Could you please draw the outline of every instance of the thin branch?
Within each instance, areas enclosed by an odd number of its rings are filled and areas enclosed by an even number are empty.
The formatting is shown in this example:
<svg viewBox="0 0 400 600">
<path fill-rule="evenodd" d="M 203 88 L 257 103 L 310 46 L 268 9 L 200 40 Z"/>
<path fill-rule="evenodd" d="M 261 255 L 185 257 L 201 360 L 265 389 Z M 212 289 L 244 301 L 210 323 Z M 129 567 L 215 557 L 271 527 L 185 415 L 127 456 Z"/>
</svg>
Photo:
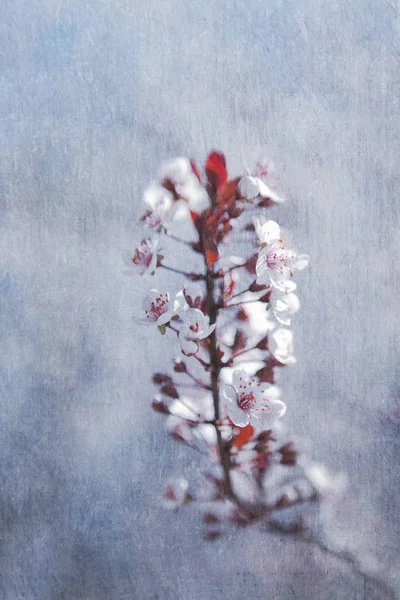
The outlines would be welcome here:
<svg viewBox="0 0 400 600">
<path fill-rule="evenodd" d="M 244 349 L 233 354 L 230 358 L 228 362 L 229 362 L 238 357 L 253 350 L 259 349 L 255 346 L 253 347 Z"/>
<path fill-rule="evenodd" d="M 281 536 L 290 536 L 292 540 L 305 544 L 311 547 L 316 547 L 324 554 L 347 564 L 348 568 L 354 573 L 383 593 L 392 600 L 396 600 L 396 596 L 392 589 L 384 582 L 379 578 L 368 573 L 361 567 L 360 560 L 357 556 L 349 552 L 332 548 L 321 540 L 301 533 L 294 534 L 291 530 L 283 527 L 274 522 L 269 521 L 266 526 L 269 532 Z"/>
<path fill-rule="evenodd" d="M 246 293 L 250 291 L 248 287 L 247 289 L 246 289 L 231 296 L 231 300 L 244 294 L 245 293 Z"/>
<path fill-rule="evenodd" d="M 204 275 L 195 273 L 188 273 L 179 269 L 160 263 L 157 266 L 178 274 L 183 275 L 189 278 L 195 277 L 199 279 L 204 279 Z"/>
<path fill-rule="evenodd" d="M 164 231 L 167 236 L 174 240 L 187 246 L 191 249 L 193 250 L 193 249 L 190 242 L 188 242 L 177 236 L 176 236 L 168 231 L 168 230 L 164 228 Z"/>
<path fill-rule="evenodd" d="M 195 382 L 200 388 L 204 389 L 211 390 L 211 387 L 203 382 L 186 369 L 185 374 Z"/>
<path fill-rule="evenodd" d="M 198 383 L 193 382 L 192 384 L 188 383 L 185 383 L 177 382 L 177 386 L 184 389 L 197 389 L 195 390 L 202 389 L 206 389 L 211 390 L 210 386 L 207 386 L 201 385 Z"/>
<path fill-rule="evenodd" d="M 196 354 L 192 355 L 202 366 L 208 370 L 209 369 L 211 365 L 202 359 Z"/>
<path fill-rule="evenodd" d="M 258 297 L 257 299 L 253 299 L 245 300 L 238 302 L 232 304 L 226 305 L 226 308 L 231 308 L 237 306 L 239 306 L 245 304 L 260 302 L 260 300 Z M 236 296 L 232 296 L 231 299 L 235 297 Z"/>
</svg>

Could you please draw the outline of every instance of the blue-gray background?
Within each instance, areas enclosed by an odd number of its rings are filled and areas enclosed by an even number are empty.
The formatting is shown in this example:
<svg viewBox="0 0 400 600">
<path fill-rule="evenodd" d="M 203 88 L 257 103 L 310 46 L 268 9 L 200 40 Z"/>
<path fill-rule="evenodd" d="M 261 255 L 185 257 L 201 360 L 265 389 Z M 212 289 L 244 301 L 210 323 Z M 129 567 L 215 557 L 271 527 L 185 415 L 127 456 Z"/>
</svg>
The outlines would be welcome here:
<svg viewBox="0 0 400 600">
<path fill-rule="evenodd" d="M 1 0 L 1 73 L 0 77 L 1 215 L 0 289 L 1 293 L 1 599 L 170 599 L 379 598 L 335 561 L 322 558 L 318 553 L 256 531 L 239 531 L 209 546 L 202 541 L 197 519 L 164 512 L 158 504 L 160 486 L 171 474 L 196 472 L 197 456 L 188 456 L 166 438 L 160 419 L 149 410 L 150 374 L 172 352 L 168 341 L 133 326 L 131 319 L 148 284 L 122 276 L 121 253 L 131 244 L 141 206 L 141 194 L 161 160 L 186 153 L 201 160 L 212 147 L 225 151 L 233 174 L 263 150 L 277 163 L 288 202 L 274 215 L 291 230 L 299 248 L 312 256 L 311 268 L 301 278 L 302 311 L 294 323 L 298 364 L 284 373 L 288 423 L 312 456 L 348 473 L 348 494 L 337 508 L 331 535 L 377 559 L 381 574 L 396 585 L 399 532 L 399 426 L 396 334 L 399 330 L 397 266 L 399 260 L 400 6 L 397 0 L 334 0 L 199 0 L 119 0 Z"/>
</svg>

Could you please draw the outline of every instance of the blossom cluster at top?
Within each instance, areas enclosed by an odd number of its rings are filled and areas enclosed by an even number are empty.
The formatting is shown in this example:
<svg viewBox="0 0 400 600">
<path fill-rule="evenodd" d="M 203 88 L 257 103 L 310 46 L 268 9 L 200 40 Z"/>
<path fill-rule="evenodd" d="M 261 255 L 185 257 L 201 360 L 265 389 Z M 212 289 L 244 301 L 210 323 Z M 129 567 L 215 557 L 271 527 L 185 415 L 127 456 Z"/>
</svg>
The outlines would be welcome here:
<svg viewBox="0 0 400 600">
<path fill-rule="evenodd" d="M 250 173 L 229 180 L 224 156 L 216 151 L 208 156 L 203 173 L 189 158 L 177 158 L 162 165 L 157 178 L 144 192 L 145 211 L 140 220 L 148 232 L 124 257 L 127 273 L 141 276 L 154 275 L 157 269 L 165 269 L 185 276 L 189 281 L 174 295 L 167 290 L 150 289 L 143 301 L 141 317 L 134 317 L 137 323 L 155 325 L 163 335 L 170 330 L 175 333 L 184 357 L 193 357 L 207 371 L 216 367 L 206 359 L 218 360 L 218 378 L 221 418 L 241 429 L 251 424 L 256 430 L 266 430 L 285 413 L 286 408 L 271 374 L 273 367 L 294 363 L 293 334 L 289 328 L 293 314 L 299 310 L 300 304 L 296 291 L 295 273 L 307 267 L 309 257 L 292 249 L 278 223 L 264 217 L 266 207 L 284 202 L 275 187 L 276 182 L 268 164 L 260 161 Z M 164 250 L 169 239 L 179 240 L 204 259 L 204 269 L 200 273 L 185 271 L 165 261 Z M 177 225 L 184 229 L 186 225 L 196 231 L 195 239 L 188 241 L 176 235 Z M 262 319 L 251 318 L 258 305 L 263 312 Z M 232 326 L 224 312 L 234 316 Z M 251 371 L 261 360 L 262 368 Z M 240 235 L 245 236 L 245 252 Z M 254 338 L 260 333 L 264 336 L 259 341 Z M 238 244 L 243 255 L 237 256 Z M 250 360 L 242 360 L 247 352 Z M 210 347 L 215 350 L 211 356 Z"/>
</svg>

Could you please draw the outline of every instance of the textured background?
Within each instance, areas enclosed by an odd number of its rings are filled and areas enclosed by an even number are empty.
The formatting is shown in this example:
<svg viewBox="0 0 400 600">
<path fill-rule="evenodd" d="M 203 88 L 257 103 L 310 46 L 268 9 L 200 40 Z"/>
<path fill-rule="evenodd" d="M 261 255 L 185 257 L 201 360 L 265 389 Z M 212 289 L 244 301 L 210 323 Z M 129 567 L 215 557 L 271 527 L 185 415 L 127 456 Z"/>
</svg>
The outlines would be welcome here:
<svg viewBox="0 0 400 600">
<path fill-rule="evenodd" d="M 164 365 L 170 342 L 133 326 L 131 318 L 147 285 L 122 276 L 121 252 L 130 245 L 141 206 L 141 193 L 163 159 L 187 153 L 201 160 L 212 147 L 226 152 L 232 174 L 263 150 L 277 163 L 288 202 L 275 213 L 282 224 L 291 228 L 298 247 L 312 256 L 311 268 L 301 278 L 302 311 L 295 323 L 297 365 L 285 371 L 286 419 L 312 456 L 348 473 L 348 493 L 331 524 L 332 535 L 378 560 L 382 575 L 398 586 L 399 496 L 399 427 L 396 335 L 399 331 L 397 266 L 399 261 L 400 7 L 398 0 L 301 0 L 198 0 L 118 0 L 1 0 L 0 200 L 1 382 L 1 598 L 113 600 L 297 599 L 370 599 L 380 597 L 336 562 L 300 546 L 254 531 L 241 531 L 211 545 L 202 542 L 197 519 L 164 512 L 157 504 L 161 486 L 171 473 L 195 471 L 197 461 L 167 439 L 160 420 L 148 407 L 150 370 Z"/>
</svg>

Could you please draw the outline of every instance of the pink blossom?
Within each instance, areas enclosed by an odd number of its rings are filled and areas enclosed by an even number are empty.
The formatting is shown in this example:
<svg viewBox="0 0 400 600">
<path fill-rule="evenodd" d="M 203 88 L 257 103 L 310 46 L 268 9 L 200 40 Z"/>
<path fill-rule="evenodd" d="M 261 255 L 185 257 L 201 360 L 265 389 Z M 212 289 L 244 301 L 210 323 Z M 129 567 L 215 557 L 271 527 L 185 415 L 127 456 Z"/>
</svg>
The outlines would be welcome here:
<svg viewBox="0 0 400 600">
<path fill-rule="evenodd" d="M 173 194 L 158 183 L 151 183 L 144 193 L 144 202 L 149 208 L 143 216 L 142 219 L 142 223 L 150 228 L 156 228 L 167 223 L 173 219 L 176 209 Z"/>
<path fill-rule="evenodd" d="M 199 346 L 198 342 L 207 337 L 215 330 L 215 324 L 210 326 L 209 321 L 209 317 L 203 314 L 201 310 L 192 308 L 182 313 L 182 324 L 179 334 L 179 338 L 181 349 L 184 354 L 189 356 L 195 354 L 197 351 Z"/>
<path fill-rule="evenodd" d="M 308 265 L 309 257 L 303 254 L 298 254 L 293 250 L 289 248 L 281 237 L 280 226 L 274 221 L 268 221 L 261 223 L 259 219 L 255 219 L 255 225 L 256 231 L 262 244 L 262 247 L 259 253 L 256 265 L 257 280 L 257 284 L 264 285 L 275 284 L 292 276 L 295 270 L 302 270 Z"/>
<path fill-rule="evenodd" d="M 278 195 L 274 188 L 277 187 L 278 181 L 274 174 L 272 165 L 267 165 L 265 161 L 258 162 L 253 172 L 248 171 L 247 175 L 241 178 L 239 184 L 239 188 L 243 197 L 250 200 L 259 197 L 270 200 L 276 203 L 280 203 L 284 202 L 284 198 L 282 196 Z"/>
<path fill-rule="evenodd" d="M 145 318 L 136 318 L 135 320 L 145 324 L 155 324 L 158 326 L 164 325 L 170 321 L 179 311 L 181 307 L 181 302 L 177 295 L 176 299 L 171 300 L 168 292 L 160 292 L 152 288 L 144 299 L 142 304 L 145 314 Z"/>
<path fill-rule="evenodd" d="M 159 174 L 160 181 L 169 180 L 174 186 L 177 193 L 188 205 L 190 209 L 197 213 L 201 212 L 208 208 L 210 204 L 210 199 L 205 189 L 201 184 L 196 174 L 193 169 L 191 161 L 185 157 L 179 157 L 163 164 L 160 169 Z"/>
<path fill-rule="evenodd" d="M 255 428 L 269 429 L 275 420 L 283 416 L 286 411 L 286 405 L 279 399 L 280 391 L 278 386 L 262 384 L 256 377 L 252 377 L 242 370 L 235 370 L 232 375 L 232 385 L 224 383 L 221 386 L 221 393 L 225 401 L 225 405 L 228 416 L 235 425 L 239 427 L 244 427 L 250 424 Z"/>
<path fill-rule="evenodd" d="M 136 246 L 133 252 L 128 252 L 124 254 L 124 262 L 130 269 L 123 272 L 126 274 L 131 275 L 135 274 L 142 275 L 150 273 L 153 274 L 157 265 L 157 258 L 158 240 L 144 239 Z"/>
</svg>

